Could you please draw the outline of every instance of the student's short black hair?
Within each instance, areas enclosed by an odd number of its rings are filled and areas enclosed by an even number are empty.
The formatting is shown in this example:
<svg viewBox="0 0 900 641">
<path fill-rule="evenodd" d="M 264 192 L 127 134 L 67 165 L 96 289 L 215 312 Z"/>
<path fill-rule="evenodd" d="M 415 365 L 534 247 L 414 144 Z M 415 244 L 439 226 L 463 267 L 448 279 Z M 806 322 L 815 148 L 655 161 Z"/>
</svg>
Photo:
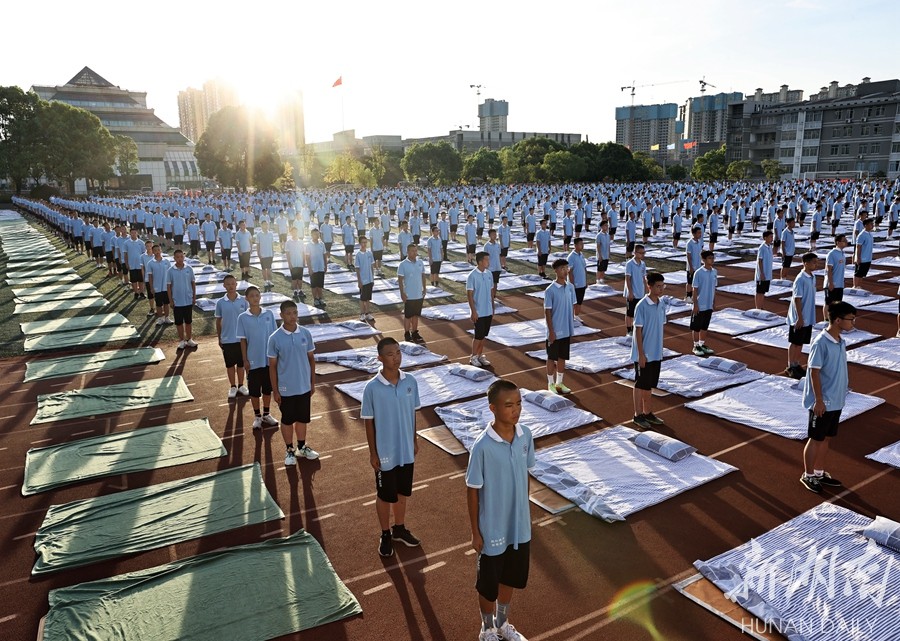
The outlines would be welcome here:
<svg viewBox="0 0 900 641">
<path fill-rule="evenodd" d="M 834 238 L 834 242 L 837 243 L 842 241 L 846 241 L 846 234 L 840 233 L 842 234 L 837 234 Z"/>
<path fill-rule="evenodd" d="M 716 256 L 714 252 L 710 250 L 705 250 L 701 252 L 701 259 L 705 260 L 705 259 Z"/>
<path fill-rule="evenodd" d="M 636 244 L 634 247 L 634 252 L 636 252 L 639 250 L 645 250 L 645 246 L 642 244 Z"/>
<path fill-rule="evenodd" d="M 223 279 L 223 283 L 229 280 L 229 279 L 236 280 L 235 276 L 231 274 L 227 274 Z"/>
<path fill-rule="evenodd" d="M 297 310 L 297 303 L 292 300 L 285 300 L 280 305 L 280 310 L 282 314 L 287 310 L 292 308 Z"/>
<path fill-rule="evenodd" d="M 183 255 L 184 254 L 183 250 L 179 249 L 176 249 L 173 254 L 173 256 L 174 256 L 180 253 L 181 254 Z"/>
<path fill-rule="evenodd" d="M 258 287 L 254 285 L 249 285 L 246 289 L 244 293 L 245 298 L 251 293 L 253 292 L 260 293 L 260 291 Z"/>
<path fill-rule="evenodd" d="M 609 223 L 608 219 L 603 219 L 600 224 L 601 228 L 603 225 L 607 225 L 607 227 Z"/>
<path fill-rule="evenodd" d="M 480 262 L 483 259 L 489 256 L 490 255 L 486 252 L 484 251 L 480 251 L 475 254 L 475 258 L 476 264 Z"/>
<path fill-rule="evenodd" d="M 399 345 L 398 341 L 392 337 L 385 337 L 380 340 L 377 344 L 377 352 L 380 356 L 385 349 L 391 346 L 395 345 Z"/>
<path fill-rule="evenodd" d="M 828 318 L 833 321 L 851 314 L 856 314 L 857 312 L 856 308 L 851 304 L 845 301 L 837 301 L 829 304 L 828 309 Z"/>
<path fill-rule="evenodd" d="M 762 235 L 763 240 L 764 239 L 774 235 L 774 234 L 773 230 L 765 230 Z"/>
<path fill-rule="evenodd" d="M 432 224 L 430 228 L 430 229 L 432 232 L 438 229 L 438 225 L 436 224 Z"/>
<path fill-rule="evenodd" d="M 808 252 L 802 255 L 802 261 L 804 264 L 810 262 L 814 261 L 818 259 L 818 257 L 815 253 L 811 252 Z"/>
<path fill-rule="evenodd" d="M 579 237 L 581 236 L 577 237 L 573 240 L 573 243 L 577 245 L 577 244 L 582 243 L 582 245 L 584 241 L 583 237 Z"/>
<path fill-rule="evenodd" d="M 568 266 L 568 261 L 565 259 L 561 258 L 556 260 L 555 260 L 552 265 L 552 269 L 556 269 L 561 267 Z"/>
<path fill-rule="evenodd" d="M 874 225 L 874 219 L 870 218 L 866 218 L 864 222 L 864 224 L 865 226 Z"/>
<path fill-rule="evenodd" d="M 498 379 L 489 386 L 487 393 L 487 397 L 490 405 L 495 403 L 500 395 L 507 392 L 517 391 L 519 388 L 515 383 L 507 379 Z"/>
<path fill-rule="evenodd" d="M 159 244 L 153 244 L 152 247 L 152 249 L 161 248 Z"/>
<path fill-rule="evenodd" d="M 647 281 L 650 286 L 660 282 L 664 282 L 664 277 L 662 273 L 658 272 L 650 272 L 647 277 Z"/>
</svg>

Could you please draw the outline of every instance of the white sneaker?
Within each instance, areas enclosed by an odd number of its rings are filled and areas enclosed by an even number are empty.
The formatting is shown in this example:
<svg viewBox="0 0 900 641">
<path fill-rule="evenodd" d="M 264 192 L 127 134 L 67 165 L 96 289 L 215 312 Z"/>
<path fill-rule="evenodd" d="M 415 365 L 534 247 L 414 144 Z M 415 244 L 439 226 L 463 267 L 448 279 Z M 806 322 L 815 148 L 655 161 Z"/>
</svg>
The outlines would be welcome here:
<svg viewBox="0 0 900 641">
<path fill-rule="evenodd" d="M 248 396 L 249 394 L 249 390 L 246 385 L 241 385 L 241 386 L 237 388 L 237 392 L 243 396 Z"/>
<path fill-rule="evenodd" d="M 177 346 L 177 350 L 184 350 L 186 346 L 186 342 L 184 340 L 180 340 Z"/>
<path fill-rule="evenodd" d="M 238 388 L 236 387 L 232 387 L 229 390 L 228 395 L 228 399 L 235 399 L 238 393 Z"/>
<path fill-rule="evenodd" d="M 192 339 L 188 339 L 185 343 L 187 347 L 194 348 L 198 347 L 198 343 L 196 342 Z"/>
<path fill-rule="evenodd" d="M 481 362 L 478 356 L 476 355 L 472 355 L 469 360 L 469 364 L 476 367 L 480 367 L 481 366 Z"/>
<path fill-rule="evenodd" d="M 252 425 L 252 429 L 255 430 L 261 429 L 262 425 L 262 417 L 260 416 L 256 416 L 253 421 Z"/>
<path fill-rule="evenodd" d="M 307 445 L 304 445 L 298 452 L 299 455 L 309 460 L 314 460 L 319 458 L 319 453 L 314 450 Z"/>
<path fill-rule="evenodd" d="M 174 319 L 173 321 L 170 317 L 166 316 L 164 319 L 165 324 L 174 324 Z"/>
<path fill-rule="evenodd" d="M 507 621 L 501 627 L 497 628 L 497 632 L 500 639 L 504 641 L 527 641 L 527 639 L 522 635 Z"/>
<path fill-rule="evenodd" d="M 360 321 L 365 322 L 367 319 L 365 314 L 360 314 L 359 319 Z"/>
<path fill-rule="evenodd" d="M 287 467 L 296 465 L 296 456 L 293 448 L 289 448 L 286 453 L 285 462 L 285 466 Z"/>
<path fill-rule="evenodd" d="M 365 320 L 370 321 L 374 321 L 375 319 L 375 317 L 370 313 L 366 313 L 365 316 Z"/>
<path fill-rule="evenodd" d="M 496 629 L 492 628 L 488 630 L 482 630 L 479 634 L 478 641 L 499 641 L 499 637 Z"/>
<path fill-rule="evenodd" d="M 272 427 L 279 425 L 278 421 L 268 414 L 267 414 L 262 417 L 262 425 Z"/>
<path fill-rule="evenodd" d="M 483 355 L 479 355 L 478 358 L 481 365 L 487 367 L 487 366 L 491 366 L 491 362 Z"/>
<path fill-rule="evenodd" d="M 156 326 L 163 326 L 165 323 L 165 321 L 163 317 L 159 317 L 156 322 Z"/>
</svg>

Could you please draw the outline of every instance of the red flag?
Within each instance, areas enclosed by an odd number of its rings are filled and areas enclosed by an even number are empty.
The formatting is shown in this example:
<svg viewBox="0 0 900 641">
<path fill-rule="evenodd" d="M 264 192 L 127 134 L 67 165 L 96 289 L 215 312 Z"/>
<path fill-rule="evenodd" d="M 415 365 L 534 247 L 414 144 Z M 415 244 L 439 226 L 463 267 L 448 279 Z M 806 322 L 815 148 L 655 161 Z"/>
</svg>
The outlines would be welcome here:
<svg viewBox="0 0 900 641">
<path fill-rule="evenodd" d="M 691 149 L 697 146 L 697 142 L 695 141 L 688 141 L 683 143 L 683 147 L 686 151 L 687 150 Z"/>
<path fill-rule="evenodd" d="M 342 76 L 339 76 L 337 80 L 333 83 L 332 88 L 337 87 L 342 85 Z"/>
</svg>

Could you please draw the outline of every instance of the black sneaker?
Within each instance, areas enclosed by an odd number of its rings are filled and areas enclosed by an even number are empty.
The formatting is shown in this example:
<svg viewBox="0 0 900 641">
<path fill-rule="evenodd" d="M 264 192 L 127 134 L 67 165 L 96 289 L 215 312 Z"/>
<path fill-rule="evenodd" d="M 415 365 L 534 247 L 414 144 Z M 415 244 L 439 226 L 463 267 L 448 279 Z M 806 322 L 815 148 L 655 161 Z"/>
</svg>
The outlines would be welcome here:
<svg viewBox="0 0 900 641">
<path fill-rule="evenodd" d="M 663 425 L 665 424 L 663 420 L 657 417 L 656 417 L 652 412 L 644 415 L 645 420 L 654 425 Z"/>
<path fill-rule="evenodd" d="M 640 414 L 633 417 L 633 422 L 638 426 L 643 429 L 651 429 L 651 423 L 644 414 Z"/>
<path fill-rule="evenodd" d="M 424 338 L 420 335 L 418 331 L 414 331 L 413 333 L 412 331 L 411 337 L 412 341 L 418 344 L 424 345 L 426 343 L 425 342 Z"/>
<path fill-rule="evenodd" d="M 412 334 L 409 332 L 404 332 L 404 341 L 408 342 L 412 342 Z"/>
<path fill-rule="evenodd" d="M 805 474 L 800 477 L 800 481 L 803 486 L 810 491 L 819 494 L 822 490 L 822 486 L 818 477 L 814 476 L 808 476 Z"/>
<path fill-rule="evenodd" d="M 299 299 L 305 299 L 306 297 L 306 295 L 304 291 L 303 290 L 299 290 L 297 295 Z"/>
<path fill-rule="evenodd" d="M 378 550 L 380 556 L 387 557 L 393 556 L 394 552 L 391 533 L 382 533 Z"/>
<path fill-rule="evenodd" d="M 831 476 L 828 472 L 824 472 L 821 477 L 816 477 L 819 482 L 821 486 L 841 487 L 842 483 L 838 480 Z"/>
<path fill-rule="evenodd" d="M 395 525 L 391 530 L 391 536 L 395 541 L 399 541 L 408 547 L 415 548 L 423 543 L 413 536 L 413 533 L 406 529 L 406 525 Z"/>
</svg>

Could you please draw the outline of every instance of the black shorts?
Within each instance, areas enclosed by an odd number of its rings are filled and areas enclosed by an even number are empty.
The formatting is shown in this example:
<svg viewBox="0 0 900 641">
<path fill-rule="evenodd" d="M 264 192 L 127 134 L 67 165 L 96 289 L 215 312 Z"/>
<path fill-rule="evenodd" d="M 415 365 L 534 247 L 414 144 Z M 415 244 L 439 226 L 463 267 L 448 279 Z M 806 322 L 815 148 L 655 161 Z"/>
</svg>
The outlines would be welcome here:
<svg viewBox="0 0 900 641">
<path fill-rule="evenodd" d="M 492 271 L 492 276 L 495 288 L 498 286 L 500 279 L 501 275 L 501 271 L 494 271 L 493 273 Z"/>
<path fill-rule="evenodd" d="M 614 239 L 617 231 L 617 227 L 609 227 L 609 233 L 610 239 Z"/>
<path fill-rule="evenodd" d="M 484 317 L 478 317 L 474 326 L 474 340 L 483 340 L 489 333 L 492 322 L 492 316 L 486 316 Z"/>
<path fill-rule="evenodd" d="M 383 257 L 383 250 L 373 250 L 372 252 L 373 256 L 374 261 L 381 261 Z"/>
<path fill-rule="evenodd" d="M 508 256 L 509 248 L 510 247 L 504 247 L 500 249 L 500 257 L 504 257 Z"/>
<path fill-rule="evenodd" d="M 897 227 L 898 221 L 896 220 L 890 220 L 888 226 L 889 231 L 894 231 Z"/>
<path fill-rule="evenodd" d="M 280 405 L 281 415 L 281 423 L 284 425 L 290 425 L 294 423 L 301 423 L 308 424 L 310 420 L 311 393 L 308 392 L 303 394 L 290 396 L 282 396 Z"/>
<path fill-rule="evenodd" d="M 834 302 L 839 302 L 843 300 L 844 287 L 838 288 L 836 287 L 831 290 L 827 288 L 824 289 L 824 298 L 826 306 Z"/>
<path fill-rule="evenodd" d="M 108 251 L 104 252 L 105 259 L 107 263 L 113 263 L 115 262 L 114 253 L 113 251 Z"/>
<path fill-rule="evenodd" d="M 729 226 L 728 229 L 729 234 L 733 234 L 735 231 L 736 227 L 734 226 Z"/>
<path fill-rule="evenodd" d="M 704 310 L 692 315 L 690 319 L 690 330 L 695 331 L 706 331 L 709 327 L 713 310 Z"/>
<path fill-rule="evenodd" d="M 361 285 L 360 290 L 360 301 L 365 302 L 371 301 L 373 288 L 374 283 L 369 283 Z"/>
<path fill-rule="evenodd" d="M 476 244 L 467 244 L 466 247 L 466 253 L 469 254 L 474 254 L 476 251 Z"/>
<path fill-rule="evenodd" d="M 413 236 L 413 240 L 414 244 L 418 245 L 422 236 L 419 234 L 414 234 Z M 403 255 L 406 255 L 405 250 L 404 248 Z"/>
<path fill-rule="evenodd" d="M 95 246 L 91 248 L 92 255 L 95 259 L 104 257 L 105 253 L 102 246 Z"/>
<path fill-rule="evenodd" d="M 476 234 L 480 239 L 483 235 L 484 229 L 484 227 L 476 227 Z"/>
<path fill-rule="evenodd" d="M 576 234 L 580 234 L 583 228 L 583 225 L 581 224 L 576 224 L 574 229 Z M 588 225 L 590 221 L 588 219 Z"/>
<path fill-rule="evenodd" d="M 820 232 L 818 231 L 812 231 L 810 234 L 810 238 L 809 236 L 810 241 L 815 241 L 819 239 L 820 237 Z"/>
<path fill-rule="evenodd" d="M 173 233 L 171 232 L 164 232 L 164 237 L 168 240 L 172 240 L 173 236 Z"/>
<path fill-rule="evenodd" d="M 183 234 L 175 234 L 174 237 L 174 244 L 179 245 L 183 244 L 184 236 Z"/>
<path fill-rule="evenodd" d="M 793 255 L 783 255 L 782 258 L 782 267 L 786 269 L 791 267 L 793 260 Z"/>
<path fill-rule="evenodd" d="M 661 361 L 647 361 L 643 369 L 635 361 L 634 368 L 636 377 L 635 380 L 635 388 L 643 390 L 650 390 L 657 386 L 659 381 L 661 368 Z"/>
<path fill-rule="evenodd" d="M 777 239 L 773 240 L 773 247 L 777 249 L 778 248 L 781 246 L 781 241 Z"/>
<path fill-rule="evenodd" d="M 654 230 L 658 230 L 660 227 L 660 223 L 655 221 L 652 223 L 652 227 Z"/>
<path fill-rule="evenodd" d="M 450 232 L 455 235 L 457 232 L 458 228 L 458 224 L 451 224 L 450 227 Z"/>
<path fill-rule="evenodd" d="M 546 341 L 547 361 L 568 360 L 570 357 L 570 347 L 571 337 L 565 337 L 563 338 L 558 338 L 552 343 Z"/>
<path fill-rule="evenodd" d="M 688 287 L 692 287 L 692 284 L 694 275 L 694 271 L 692 270 L 687 269 L 686 272 L 686 276 L 687 280 L 686 283 Z"/>
<path fill-rule="evenodd" d="M 324 284 L 325 272 L 324 271 L 320 272 L 312 272 L 310 275 L 310 284 L 312 288 L 324 288 Z"/>
<path fill-rule="evenodd" d="M 199 253 L 200 249 L 200 240 L 190 240 L 190 244 L 191 254 L 195 256 Z"/>
<path fill-rule="evenodd" d="M 330 254 L 333 243 L 334 242 L 325 242 L 323 241 L 325 247 L 326 253 Z"/>
<path fill-rule="evenodd" d="M 273 257 L 259 257 L 261 268 L 264 269 L 271 269 L 273 261 Z"/>
<path fill-rule="evenodd" d="M 583 304 L 585 294 L 586 290 L 586 286 L 584 287 L 576 287 L 575 290 L 576 300 L 576 304 L 580 305 Z"/>
<path fill-rule="evenodd" d="M 279 233 L 278 236 L 280 245 L 282 245 L 282 246 L 286 243 L 287 237 L 287 233 Z"/>
<path fill-rule="evenodd" d="M 737 230 L 738 232 L 742 232 L 744 228 L 744 222 L 738 222 L 737 225 Z"/>
<path fill-rule="evenodd" d="M 872 262 L 860 262 L 855 265 L 854 272 L 854 276 L 861 278 L 866 277 L 869 271 Z"/>
<path fill-rule="evenodd" d="M 247 383 L 249 391 L 251 397 L 259 398 L 264 395 L 269 396 L 272 392 L 272 386 L 268 367 L 260 367 L 249 371 L 247 375 Z"/>
<path fill-rule="evenodd" d="M 223 343 L 221 347 L 226 368 L 237 367 L 243 367 L 243 358 L 240 341 L 239 343 Z"/>
<path fill-rule="evenodd" d="M 205 246 L 208 253 L 212 253 L 215 249 L 216 243 L 216 241 L 205 241 Z"/>
<path fill-rule="evenodd" d="M 430 274 L 435 275 L 440 273 L 441 263 L 443 261 L 431 261 L 430 266 Z"/>
<path fill-rule="evenodd" d="M 681 233 L 679 232 L 673 232 L 673 240 L 677 242 L 678 241 L 680 241 L 681 237 Z M 710 242 L 716 242 L 712 240 L 712 234 L 710 237 Z"/>
<path fill-rule="evenodd" d="M 424 299 L 407 299 L 404 303 L 404 318 L 410 318 L 417 317 L 421 315 Z"/>
<path fill-rule="evenodd" d="M 389 503 L 397 503 L 399 494 L 406 497 L 411 497 L 413 481 L 414 463 L 396 466 L 389 470 L 380 470 L 375 472 L 376 489 L 377 497 L 384 502 Z"/>
<path fill-rule="evenodd" d="M 810 344 L 812 335 L 812 325 L 807 325 L 797 330 L 793 324 L 789 326 L 789 334 L 788 338 L 791 345 L 801 346 Z"/>
<path fill-rule="evenodd" d="M 192 324 L 192 313 L 193 305 L 188 305 L 186 306 L 173 306 L 173 314 L 174 324 L 177 326 L 185 324 L 190 325 Z"/>
<path fill-rule="evenodd" d="M 243 269 L 250 269 L 250 260 L 251 254 L 250 252 L 242 253 L 239 252 L 239 266 Z"/>
<path fill-rule="evenodd" d="M 598 261 L 597 270 L 599 272 L 604 273 L 607 271 L 609 264 L 609 259 L 603 259 Z"/>
<path fill-rule="evenodd" d="M 647 227 L 643 228 L 643 238 L 647 239 L 648 238 L 650 237 L 652 231 L 650 227 Z"/>
<path fill-rule="evenodd" d="M 290 268 L 291 280 L 302 280 L 304 271 L 303 267 Z"/>
<path fill-rule="evenodd" d="M 345 255 L 348 256 L 352 255 L 355 247 L 355 245 L 346 245 L 345 243 L 344 247 Z"/>
<path fill-rule="evenodd" d="M 139 283 L 143 282 L 143 275 L 141 269 L 130 269 L 129 272 L 129 279 L 132 284 Z"/>
<path fill-rule="evenodd" d="M 538 253 L 538 266 L 546 266 L 548 260 L 549 254 L 546 254 Z"/>
<path fill-rule="evenodd" d="M 830 411 L 825 411 L 822 416 L 816 417 L 813 411 L 809 409 L 808 432 L 808 437 L 813 440 L 818 441 L 822 441 L 829 437 L 833 437 L 837 435 L 840 418 L 842 409 Z"/>
<path fill-rule="evenodd" d="M 553 232 L 555 231 L 557 227 L 557 223 L 555 222 L 549 222 L 549 224 L 548 226 L 550 231 Z"/>
<path fill-rule="evenodd" d="M 513 545 L 508 546 L 502 554 L 493 556 L 479 553 L 476 563 L 476 589 L 479 595 L 489 601 L 496 601 L 499 593 L 499 586 L 502 585 L 516 589 L 524 589 L 527 585 L 530 562 L 530 542 L 519 543 L 517 550 Z"/>
<path fill-rule="evenodd" d="M 716 233 L 710 233 L 709 237 L 709 241 L 711 244 L 715 244 L 718 240 L 718 232 L 714 232 Z"/>
<path fill-rule="evenodd" d="M 627 301 L 626 312 L 626 317 L 634 318 L 636 305 L 639 301 L 638 297 L 635 297 Z"/>
<path fill-rule="evenodd" d="M 160 292 L 154 292 L 154 300 L 156 307 L 162 307 L 169 304 L 169 297 L 167 291 Z"/>
<path fill-rule="evenodd" d="M 145 291 L 147 299 L 155 303 L 155 295 L 149 283 L 145 281 L 144 285 L 145 287 Z"/>
<path fill-rule="evenodd" d="M 563 241 L 565 246 L 570 244 L 572 240 L 572 236 L 570 235 L 564 235 Z"/>
<path fill-rule="evenodd" d="M 626 252 L 630 254 L 634 252 L 635 245 L 635 241 L 630 241 L 626 243 Z"/>
<path fill-rule="evenodd" d="M 771 280 L 765 280 L 763 281 L 756 281 L 756 294 L 767 294 L 770 290 Z"/>
<path fill-rule="evenodd" d="M 220 250 L 221 257 L 225 260 L 230 260 L 232 255 L 232 248 L 221 247 Z M 211 254 L 213 250 L 209 250 Z"/>
<path fill-rule="evenodd" d="M 536 233 L 532 232 L 528 232 L 527 234 L 526 232 L 526 238 L 527 242 L 531 243 L 534 241 Z"/>
</svg>

